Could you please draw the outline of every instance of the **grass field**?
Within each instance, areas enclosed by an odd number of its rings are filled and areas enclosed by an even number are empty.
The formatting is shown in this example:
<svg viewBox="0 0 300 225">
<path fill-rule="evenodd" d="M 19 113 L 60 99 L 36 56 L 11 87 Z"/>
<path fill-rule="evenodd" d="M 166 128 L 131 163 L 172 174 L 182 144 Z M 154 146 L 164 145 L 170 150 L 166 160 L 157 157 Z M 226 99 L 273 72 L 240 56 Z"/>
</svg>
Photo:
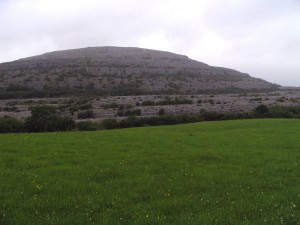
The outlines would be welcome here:
<svg viewBox="0 0 300 225">
<path fill-rule="evenodd" d="M 300 223 L 300 120 L 276 119 L 265 119 L 263 120 L 247 120 L 199 123 L 182 125 L 88 132 L 23 134 L 0 135 L 0 225 L 40 225 L 131 224 L 198 224 L 279 224 L 292 225 Z"/>
</svg>

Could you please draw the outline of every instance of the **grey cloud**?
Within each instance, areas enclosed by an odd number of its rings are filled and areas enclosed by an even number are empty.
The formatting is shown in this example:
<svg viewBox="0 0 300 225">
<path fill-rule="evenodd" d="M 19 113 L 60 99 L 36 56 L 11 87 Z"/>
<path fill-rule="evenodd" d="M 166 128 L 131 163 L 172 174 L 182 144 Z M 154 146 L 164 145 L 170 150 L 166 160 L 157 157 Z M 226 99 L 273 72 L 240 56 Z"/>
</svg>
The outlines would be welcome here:
<svg viewBox="0 0 300 225">
<path fill-rule="evenodd" d="M 86 3 L 78 0 L 14 0 L 10 1 L 0 1 L 0 25 L 2 29 L 0 36 L 0 62 L 13 60 L 54 50 L 95 46 L 113 45 L 124 46 L 133 46 L 173 51 L 212 65 L 228 67 L 250 73 L 251 75 L 284 85 L 300 85 L 300 65 L 296 62 L 300 57 L 300 28 L 298 21 L 300 21 L 300 4 L 298 0 L 245 0 L 241 1 L 231 0 L 226 1 L 212 0 L 176 0 L 160 1 L 130 0 L 126 1 L 116 0 L 91 0 Z"/>
</svg>

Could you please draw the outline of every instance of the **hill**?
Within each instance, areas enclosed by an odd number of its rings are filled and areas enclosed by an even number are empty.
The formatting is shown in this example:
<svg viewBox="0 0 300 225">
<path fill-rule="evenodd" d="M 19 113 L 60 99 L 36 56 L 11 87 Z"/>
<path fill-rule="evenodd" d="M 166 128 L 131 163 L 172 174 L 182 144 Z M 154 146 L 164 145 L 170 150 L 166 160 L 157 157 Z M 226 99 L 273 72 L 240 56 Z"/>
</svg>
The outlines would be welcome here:
<svg viewBox="0 0 300 225">
<path fill-rule="evenodd" d="M 0 91 L 3 94 L 9 92 L 17 92 L 24 97 L 29 97 L 27 93 L 37 92 L 33 95 L 62 95 L 70 93 L 91 93 L 111 95 L 179 94 L 225 93 L 230 93 L 242 91 L 262 91 L 275 90 L 279 87 L 263 80 L 251 77 L 247 74 L 230 69 L 210 66 L 204 63 L 193 60 L 185 56 L 167 52 L 137 48 L 113 47 L 91 47 L 88 48 L 60 51 L 48 53 L 38 56 L 26 58 L 11 62 L 0 64 Z"/>
<path fill-rule="evenodd" d="M 299 172 L 300 144 L 298 135 L 300 131 L 300 120 L 283 120 L 263 119 L 190 124 L 175 126 L 153 127 L 94 132 L 83 132 L 0 135 L 0 225 L 19 225 L 28 224 L 32 225 L 95 224 L 161 224 L 165 225 L 200 224 L 274 224 L 297 224 L 300 220 Z"/>
</svg>

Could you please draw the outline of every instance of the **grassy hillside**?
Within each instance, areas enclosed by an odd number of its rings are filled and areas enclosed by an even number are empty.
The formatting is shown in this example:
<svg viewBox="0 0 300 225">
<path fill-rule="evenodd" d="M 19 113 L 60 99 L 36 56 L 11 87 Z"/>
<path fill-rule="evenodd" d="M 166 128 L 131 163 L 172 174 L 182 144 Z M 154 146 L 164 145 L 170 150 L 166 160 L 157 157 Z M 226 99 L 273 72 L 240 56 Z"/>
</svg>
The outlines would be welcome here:
<svg viewBox="0 0 300 225">
<path fill-rule="evenodd" d="M 266 120 L 247 120 L 203 123 L 172 126 L 89 132 L 28 134 L 0 135 L 0 224 L 4 225 L 69 224 L 75 225 L 90 224 L 245 224 L 299 224 L 300 218 L 300 140 L 300 120 Z"/>
</svg>

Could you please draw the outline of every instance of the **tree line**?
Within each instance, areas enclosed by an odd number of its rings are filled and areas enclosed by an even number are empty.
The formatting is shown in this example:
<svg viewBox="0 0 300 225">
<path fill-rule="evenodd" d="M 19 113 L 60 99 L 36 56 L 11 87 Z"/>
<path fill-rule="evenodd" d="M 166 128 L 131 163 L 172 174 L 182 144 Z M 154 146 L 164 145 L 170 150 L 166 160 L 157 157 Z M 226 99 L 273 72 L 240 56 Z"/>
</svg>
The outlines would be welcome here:
<svg viewBox="0 0 300 225">
<path fill-rule="evenodd" d="M 134 115 L 128 117 L 120 120 L 116 119 L 106 119 L 100 122 L 89 121 L 75 122 L 71 117 L 65 116 L 60 116 L 53 107 L 44 105 L 45 106 L 38 106 L 31 108 L 31 116 L 27 117 L 24 121 L 9 117 L 4 117 L 0 118 L 0 133 L 36 132 L 48 132 L 71 131 L 86 131 L 90 130 L 113 129 L 135 127 L 149 126 L 168 125 L 189 123 L 207 121 L 230 120 L 241 119 L 268 118 L 300 118 L 300 107 L 282 107 L 284 106 L 269 107 L 265 105 L 258 105 L 253 112 L 247 113 L 223 113 L 202 111 L 198 114 L 176 115 L 164 115 L 164 114 L 157 116 L 145 117 L 141 117 Z"/>
</svg>

